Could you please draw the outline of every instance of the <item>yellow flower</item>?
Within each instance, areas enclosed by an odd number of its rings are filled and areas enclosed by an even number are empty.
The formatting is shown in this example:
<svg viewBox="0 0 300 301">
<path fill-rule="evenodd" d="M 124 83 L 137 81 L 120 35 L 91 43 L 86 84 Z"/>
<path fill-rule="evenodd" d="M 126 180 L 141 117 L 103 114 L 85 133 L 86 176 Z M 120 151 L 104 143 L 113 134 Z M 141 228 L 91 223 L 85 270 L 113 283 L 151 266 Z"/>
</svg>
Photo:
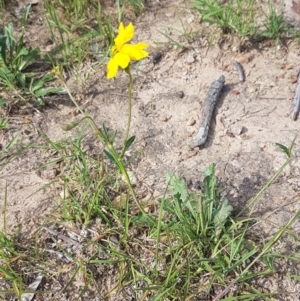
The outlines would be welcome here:
<svg viewBox="0 0 300 301">
<path fill-rule="evenodd" d="M 107 71 L 108 69 L 107 77 L 108 79 L 112 78 L 116 76 L 118 72 L 118 68 L 121 67 L 123 70 L 129 66 L 131 60 L 137 61 L 142 59 L 148 56 L 148 53 L 144 49 L 148 47 L 147 43 L 142 42 L 135 44 L 125 44 L 133 38 L 134 32 L 134 27 L 131 22 L 125 29 L 122 21 L 119 26 L 119 32 L 117 36 L 114 40 L 115 45 L 112 48 L 112 57 L 109 61 L 107 65 Z"/>
<path fill-rule="evenodd" d="M 51 73 L 60 78 L 62 74 L 62 67 L 59 65 L 55 65 L 57 66 L 54 66 L 50 73 Z"/>
</svg>

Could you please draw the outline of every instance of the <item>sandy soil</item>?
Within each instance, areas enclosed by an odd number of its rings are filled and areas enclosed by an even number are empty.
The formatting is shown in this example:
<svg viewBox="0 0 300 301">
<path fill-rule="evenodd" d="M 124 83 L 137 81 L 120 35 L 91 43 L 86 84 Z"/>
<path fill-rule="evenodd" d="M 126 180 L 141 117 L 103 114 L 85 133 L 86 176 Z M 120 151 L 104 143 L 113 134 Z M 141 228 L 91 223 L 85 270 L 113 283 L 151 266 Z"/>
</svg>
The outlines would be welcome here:
<svg viewBox="0 0 300 301">
<path fill-rule="evenodd" d="M 135 20 L 136 40 L 147 41 L 150 45 L 150 57 L 142 62 L 138 69 L 133 68 L 134 84 L 133 116 L 131 134 L 136 136 L 136 141 L 127 156 L 133 160 L 129 168 L 136 176 L 141 193 L 145 200 L 162 196 L 166 185 L 165 176 L 168 171 L 182 175 L 192 188 L 194 183 L 202 178 L 204 168 L 214 161 L 217 165 L 217 175 L 224 184 L 225 194 L 236 210 L 243 208 L 249 199 L 255 195 L 287 159 L 275 143 L 290 146 L 300 129 L 300 120 L 293 121 L 291 116 L 298 72 L 300 68 L 298 43 L 289 41 L 275 49 L 274 44 L 265 41 L 250 47 L 243 47 L 235 40 L 210 45 L 209 37 L 212 27 L 199 22 L 199 17 L 183 0 L 159 1 L 148 1 L 147 13 Z M 44 167 L 42 172 L 37 170 L 39 166 L 53 160 L 55 154 L 46 150 L 31 148 L 5 166 L 0 175 L 0 199 L 4 200 L 4 186 L 8 186 L 7 223 L 11 230 L 26 218 L 43 215 L 57 203 L 57 190 L 51 186 L 42 187 L 58 177 L 59 171 L 57 166 Z M 127 94 L 128 81 L 125 74 L 120 73 L 116 80 L 106 80 L 104 67 L 97 67 L 96 72 L 92 73 L 79 89 L 69 82 L 76 97 L 98 124 L 105 122 L 110 128 L 118 131 L 117 139 L 122 142 L 127 120 Z M 296 138 L 291 163 L 269 188 L 257 206 L 255 215 L 262 217 L 261 234 L 267 237 L 286 222 L 300 207 L 299 202 L 293 202 L 299 198 L 300 184 L 300 138 Z M 0 144 L 4 147 L 17 133 L 23 145 L 27 143 L 42 144 L 43 140 L 37 129 L 41 128 L 51 139 L 57 140 L 72 136 L 72 132 L 64 133 L 59 125 L 67 121 L 77 120 L 78 116 L 72 117 L 73 107 L 66 97 L 57 97 L 41 113 L 31 108 L 11 115 L 9 129 L 0 132 Z M 208 140 L 204 148 L 198 149 L 189 149 L 190 141 L 198 129 L 201 108 L 209 86 L 222 75 L 226 76 L 226 83 L 214 114 Z M 241 84 L 233 61 L 241 62 L 247 79 Z M 35 22 L 33 13 L 29 32 L 45 30 L 45 24 Z M 91 153 L 95 152 L 93 139 L 90 132 L 86 137 L 87 147 Z M 296 233 L 300 233 L 300 221 L 295 226 Z M 178 49 L 171 39 L 178 42 L 183 48 Z M 265 222 L 267 215 L 281 208 Z M 289 287 L 295 289 L 296 284 L 289 281 Z M 284 300 L 299 300 L 291 296 Z M 161 60 L 157 61 L 157 53 L 161 54 Z M 40 9 L 38 4 L 35 8 L 37 14 Z M 280 284 L 273 282 L 274 289 Z M 4 221 L 0 215 L 0 226 Z M 25 124 L 24 118 L 31 120 Z M 85 66 L 85 71 L 92 67 Z M 136 152 L 142 150 L 141 155 Z"/>
</svg>

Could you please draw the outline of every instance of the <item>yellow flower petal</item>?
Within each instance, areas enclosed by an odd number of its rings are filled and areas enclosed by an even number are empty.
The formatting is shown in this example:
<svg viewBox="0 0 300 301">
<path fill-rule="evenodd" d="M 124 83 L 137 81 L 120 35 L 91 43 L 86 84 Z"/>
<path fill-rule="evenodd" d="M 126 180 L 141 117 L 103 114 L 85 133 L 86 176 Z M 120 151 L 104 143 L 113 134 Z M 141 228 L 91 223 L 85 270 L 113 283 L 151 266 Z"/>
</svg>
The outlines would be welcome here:
<svg viewBox="0 0 300 301">
<path fill-rule="evenodd" d="M 129 56 L 131 60 L 135 60 L 137 61 L 142 59 L 148 56 L 148 52 L 147 52 L 143 49 L 148 47 L 148 44 L 141 42 L 140 43 L 134 44 L 126 44 L 122 47 L 121 52 L 128 55 Z"/>
<path fill-rule="evenodd" d="M 119 34 L 124 32 L 124 27 L 123 22 L 120 22 L 118 32 L 119 30 Z"/>
<path fill-rule="evenodd" d="M 123 35 L 123 39 L 124 43 L 128 42 L 133 38 L 134 34 L 134 27 L 132 23 L 128 23 L 130 24 L 124 29 Z"/>
<path fill-rule="evenodd" d="M 140 42 L 134 45 L 136 45 L 136 46 L 142 49 L 145 49 L 149 47 L 150 46 L 146 43 L 144 42 Z"/>
<path fill-rule="evenodd" d="M 112 46 L 111 51 L 111 56 L 113 57 L 118 51 L 118 50 L 116 46 Z"/>
<path fill-rule="evenodd" d="M 107 65 L 107 71 L 108 69 L 107 75 L 107 79 L 108 79 L 112 78 L 116 76 L 118 72 L 118 65 L 116 61 L 112 58 L 113 59 L 110 59 Z"/>
<path fill-rule="evenodd" d="M 134 28 L 131 22 L 125 29 L 123 23 L 121 22 L 119 26 L 119 32 L 117 36 L 114 40 L 116 48 L 120 51 L 120 50 L 125 43 L 130 41 L 133 37 L 134 33 Z"/>
<path fill-rule="evenodd" d="M 127 54 L 120 52 L 116 54 L 113 59 L 116 63 L 119 66 L 123 69 L 124 69 L 129 65 L 130 61 L 130 56 Z"/>
</svg>

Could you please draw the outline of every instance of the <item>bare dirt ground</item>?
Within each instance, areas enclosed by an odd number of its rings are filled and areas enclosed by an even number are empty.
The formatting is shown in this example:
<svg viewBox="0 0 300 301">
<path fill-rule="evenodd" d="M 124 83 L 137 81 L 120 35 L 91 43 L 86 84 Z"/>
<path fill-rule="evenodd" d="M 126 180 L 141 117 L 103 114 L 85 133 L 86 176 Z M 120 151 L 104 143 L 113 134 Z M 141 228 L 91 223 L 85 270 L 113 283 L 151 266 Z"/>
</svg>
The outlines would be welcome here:
<svg viewBox="0 0 300 301">
<path fill-rule="evenodd" d="M 281 143 L 289 147 L 300 129 L 300 122 L 292 120 L 293 101 L 299 67 L 299 44 L 291 41 L 281 44 L 276 51 L 273 43 L 264 42 L 241 48 L 239 42 L 234 40 L 210 44 L 208 33 L 212 30 L 211 26 L 199 22 L 199 17 L 185 0 L 169 1 L 147 1 L 148 7 L 145 14 L 133 21 L 136 29 L 136 40 L 145 41 L 151 45 L 149 59 L 144 60 L 137 70 L 133 69 L 134 83 L 133 117 L 131 132 L 137 139 L 128 154 L 134 160 L 130 167 L 136 177 L 141 196 L 146 200 L 161 196 L 166 186 L 165 176 L 167 171 L 175 172 L 183 176 L 191 186 L 202 177 L 203 169 L 213 162 L 217 164 L 217 174 L 223 184 L 228 199 L 237 211 L 245 205 L 280 167 L 286 159 L 275 143 Z M 57 166 L 44 168 L 42 172 L 37 170 L 40 165 L 53 160 L 53 153 L 38 149 L 29 149 L 24 155 L 15 158 L 0 173 L 0 200 L 4 199 L 5 184 L 8 188 L 7 223 L 11 232 L 21 221 L 45 214 L 58 202 L 52 197 L 58 193 L 52 186 L 37 191 L 60 174 Z M 106 68 L 100 66 L 93 73 L 90 65 L 83 70 L 91 74 L 80 88 L 70 81 L 71 88 L 79 101 L 99 125 L 105 121 L 109 128 L 118 131 L 118 139 L 122 142 L 127 120 L 127 77 L 121 72 L 115 80 L 106 80 Z M 288 221 L 293 214 L 300 209 L 299 202 L 292 202 L 299 198 L 300 186 L 300 140 L 296 137 L 292 162 L 269 188 L 259 203 L 255 215 L 262 217 L 260 234 L 268 237 Z M 3 147 L 18 133 L 20 142 L 41 144 L 43 140 L 36 129 L 41 129 L 54 141 L 73 136 L 72 132 L 64 133 L 59 124 L 75 120 L 79 116 L 71 117 L 74 108 L 66 97 L 55 98 L 41 113 L 29 107 L 10 115 L 10 128 L 0 132 L 0 143 Z M 226 83 L 214 114 L 208 141 L 203 149 L 190 149 L 189 144 L 198 127 L 202 104 L 211 83 L 222 75 L 226 77 Z M 39 21 L 34 17 L 41 12 L 41 5 L 37 3 L 32 14 L 28 37 L 37 35 L 40 47 L 46 47 L 44 20 Z M 270 284 L 274 290 L 300 291 L 300 283 L 284 277 L 280 280 L 275 280 Z M 240 83 L 233 61 L 239 61 L 245 70 L 246 82 Z M 88 152 L 96 152 L 91 132 L 86 138 Z M 281 207 L 266 223 L 264 217 Z M 300 221 L 295 224 L 295 232 L 300 234 Z M 298 300 L 298 296 L 290 295 L 284 300 Z M 166 35 L 183 46 L 180 50 Z M 162 55 L 160 62 L 155 61 L 157 53 Z M 1 215 L 0 226 L 4 222 Z"/>
</svg>

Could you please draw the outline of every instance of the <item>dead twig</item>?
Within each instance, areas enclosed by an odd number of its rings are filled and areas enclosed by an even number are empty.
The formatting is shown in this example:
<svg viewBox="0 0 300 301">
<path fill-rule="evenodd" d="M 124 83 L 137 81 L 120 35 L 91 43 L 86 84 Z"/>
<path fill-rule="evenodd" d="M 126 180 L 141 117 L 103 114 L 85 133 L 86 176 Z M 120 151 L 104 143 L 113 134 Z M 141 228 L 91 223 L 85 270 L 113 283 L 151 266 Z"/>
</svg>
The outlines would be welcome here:
<svg viewBox="0 0 300 301">
<path fill-rule="evenodd" d="M 297 120 L 298 115 L 300 110 L 300 71 L 298 74 L 297 86 L 296 87 L 294 101 L 294 109 L 292 118 L 294 121 Z"/>
<path fill-rule="evenodd" d="M 199 129 L 197 133 L 193 138 L 193 140 L 191 146 L 193 148 L 204 145 L 208 136 L 211 119 L 214 109 L 220 94 L 225 82 L 225 77 L 222 75 L 220 78 L 212 83 L 209 89 L 205 100 L 203 105 L 202 112 L 200 120 L 200 125 Z"/>
<path fill-rule="evenodd" d="M 239 77 L 239 81 L 242 82 L 246 81 L 245 80 L 245 76 L 244 71 L 242 66 L 239 62 L 235 61 L 234 64 L 234 65 L 236 68 L 238 72 Z"/>
</svg>

